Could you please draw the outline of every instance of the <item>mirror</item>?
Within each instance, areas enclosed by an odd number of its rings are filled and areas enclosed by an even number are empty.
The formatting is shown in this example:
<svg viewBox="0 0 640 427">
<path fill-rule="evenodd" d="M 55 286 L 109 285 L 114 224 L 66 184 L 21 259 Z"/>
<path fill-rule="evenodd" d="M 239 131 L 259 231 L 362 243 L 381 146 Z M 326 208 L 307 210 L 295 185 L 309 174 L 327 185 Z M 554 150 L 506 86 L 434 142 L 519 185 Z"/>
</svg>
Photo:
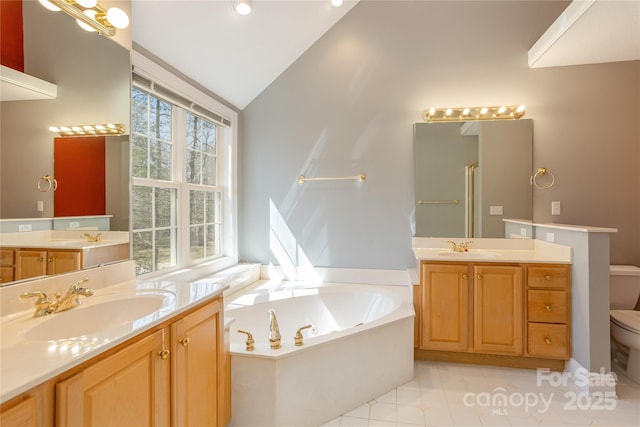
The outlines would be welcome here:
<svg viewBox="0 0 640 427">
<path fill-rule="evenodd" d="M 130 96 L 131 63 L 129 51 L 111 39 L 82 30 L 71 17 L 61 12 L 49 12 L 36 1 L 23 1 L 24 72 L 57 85 L 57 98 L 49 100 L 2 101 L 1 116 L 2 125 L 1 132 L 2 144 L 0 148 L 0 218 L 54 218 L 55 191 L 40 191 L 37 187 L 39 178 L 48 175 L 55 178 L 54 139 L 59 135 L 50 131 L 48 127 L 109 123 L 123 123 L 128 130 L 130 119 Z M 110 137 L 106 138 L 105 167 L 106 171 L 125 169 L 128 176 L 128 137 Z M 111 216 L 111 230 L 128 231 L 128 200 L 104 194 L 107 201 L 106 214 Z M 119 182 L 123 188 L 110 190 L 110 194 L 128 194 L 128 178 Z M 113 159 L 124 163 L 112 163 Z"/>
<path fill-rule="evenodd" d="M 113 123 L 123 123 L 128 131 L 130 120 L 131 77 L 131 58 L 129 50 L 111 39 L 82 30 L 68 14 L 48 11 L 37 2 L 24 0 L 22 5 L 23 27 L 24 73 L 57 85 L 56 99 L 13 101 L 3 101 L 0 110 L 0 139 L 0 223 L 0 231 L 28 238 L 37 233 L 13 233 L 23 223 L 33 221 L 25 231 L 54 230 L 84 226 L 86 218 L 54 218 L 55 192 L 51 189 L 47 191 L 37 188 L 41 177 L 48 175 L 54 178 L 62 162 L 54 158 L 54 141 L 59 135 L 50 131 L 48 127 Z M 106 214 L 111 216 L 109 231 L 118 231 L 117 240 L 128 240 L 129 216 L 129 135 L 105 137 L 105 184 Z M 78 153 L 70 167 L 77 167 L 85 162 Z M 127 242 L 123 252 L 118 253 L 118 259 L 128 258 L 129 251 Z M 78 239 L 82 233 L 72 230 L 63 233 Z M 5 246 L 20 246 L 7 239 L 5 234 Z M 3 261 L 0 282 L 4 282 L 5 265 Z M 84 200 L 74 200 L 76 204 L 82 205 Z M 46 183 L 40 186 L 47 190 Z M 66 215 L 75 215 L 67 210 Z"/>
<path fill-rule="evenodd" d="M 433 123 L 415 123 L 414 128 L 415 189 L 416 202 L 415 211 L 416 226 L 415 237 L 502 238 L 506 236 L 504 219 L 531 220 L 533 216 L 532 186 L 529 181 L 532 174 L 533 140 L 533 123 L 531 119 L 518 120 Z"/>
</svg>

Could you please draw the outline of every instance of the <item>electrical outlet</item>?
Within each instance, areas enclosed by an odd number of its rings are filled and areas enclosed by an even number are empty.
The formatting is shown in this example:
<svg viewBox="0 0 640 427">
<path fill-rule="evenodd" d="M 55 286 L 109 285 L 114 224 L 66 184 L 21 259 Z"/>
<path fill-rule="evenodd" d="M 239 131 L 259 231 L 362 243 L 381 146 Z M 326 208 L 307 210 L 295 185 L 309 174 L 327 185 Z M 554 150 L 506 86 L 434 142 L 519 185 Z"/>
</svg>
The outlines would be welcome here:
<svg viewBox="0 0 640 427">
<path fill-rule="evenodd" d="M 550 232 L 547 232 L 546 235 L 546 241 L 549 242 L 553 243 L 555 241 L 555 237 L 554 233 Z"/>
<path fill-rule="evenodd" d="M 490 215 L 502 215 L 503 213 L 503 206 L 490 206 Z"/>
<path fill-rule="evenodd" d="M 69 228 L 79 228 L 80 224 L 80 223 L 76 221 L 77 222 L 70 222 L 69 224 Z"/>
<path fill-rule="evenodd" d="M 18 231 L 21 232 L 28 232 L 32 231 L 32 225 L 30 224 L 19 224 L 18 227 Z"/>
<path fill-rule="evenodd" d="M 37 211 L 39 212 L 43 212 L 44 210 L 44 205 L 43 201 L 37 201 Z"/>
<path fill-rule="evenodd" d="M 554 215 L 560 215 L 561 213 L 561 202 L 559 201 L 552 201 L 551 206 L 551 214 Z"/>
<path fill-rule="evenodd" d="M 520 230 L 520 235 L 522 236 L 526 236 L 527 234 L 527 229 L 525 227 L 521 227 Z"/>
</svg>

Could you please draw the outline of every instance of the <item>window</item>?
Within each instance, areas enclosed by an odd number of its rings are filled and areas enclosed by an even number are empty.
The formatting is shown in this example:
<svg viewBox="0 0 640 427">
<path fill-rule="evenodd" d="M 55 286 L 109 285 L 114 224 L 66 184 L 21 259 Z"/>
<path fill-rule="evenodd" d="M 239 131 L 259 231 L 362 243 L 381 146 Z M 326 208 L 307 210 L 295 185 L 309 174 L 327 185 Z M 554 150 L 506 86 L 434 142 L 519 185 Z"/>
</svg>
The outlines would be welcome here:
<svg viewBox="0 0 640 427">
<path fill-rule="evenodd" d="M 223 204 L 225 188 L 220 180 L 220 141 L 225 139 L 224 126 L 172 102 L 150 90 L 134 86 L 132 90 L 131 151 L 132 184 L 131 195 L 131 237 L 133 258 L 136 262 L 136 274 L 140 275 L 172 270 L 220 258 L 224 255 L 224 237 Z"/>
</svg>

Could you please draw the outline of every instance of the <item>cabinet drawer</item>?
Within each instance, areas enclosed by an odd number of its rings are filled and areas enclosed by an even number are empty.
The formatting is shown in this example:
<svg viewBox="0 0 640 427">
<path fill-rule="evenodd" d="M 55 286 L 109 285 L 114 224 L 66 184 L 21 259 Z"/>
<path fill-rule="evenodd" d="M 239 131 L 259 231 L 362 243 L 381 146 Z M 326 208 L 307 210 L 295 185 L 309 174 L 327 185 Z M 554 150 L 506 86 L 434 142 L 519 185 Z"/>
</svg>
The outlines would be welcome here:
<svg viewBox="0 0 640 427">
<path fill-rule="evenodd" d="M 568 318 L 567 311 L 567 293 L 564 291 L 529 290 L 527 299 L 528 317 L 528 321 L 533 322 L 556 323 L 567 323 Z"/>
<path fill-rule="evenodd" d="M 528 323 L 528 333 L 527 348 L 529 356 L 534 356 L 560 358 L 565 359 L 569 357 L 569 345 L 566 325 L 538 323 Z"/>
<path fill-rule="evenodd" d="M 3 267 L 13 267 L 14 263 L 14 250 L 12 249 L 1 249 L 0 252 L 0 266 Z"/>
<path fill-rule="evenodd" d="M 565 289 L 569 282 L 569 269 L 563 266 L 528 266 L 527 283 L 529 287 L 554 288 L 560 288 Z"/>
</svg>

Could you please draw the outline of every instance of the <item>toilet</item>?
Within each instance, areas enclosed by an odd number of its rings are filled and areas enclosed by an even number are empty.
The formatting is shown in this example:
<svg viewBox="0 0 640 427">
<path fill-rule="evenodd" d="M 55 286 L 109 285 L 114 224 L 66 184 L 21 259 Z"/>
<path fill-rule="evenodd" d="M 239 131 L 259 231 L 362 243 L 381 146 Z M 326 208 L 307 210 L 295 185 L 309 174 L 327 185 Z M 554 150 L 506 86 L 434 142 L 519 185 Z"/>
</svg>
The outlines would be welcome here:
<svg viewBox="0 0 640 427">
<path fill-rule="evenodd" d="M 610 318 L 611 336 L 614 342 L 613 348 L 612 361 L 624 370 L 626 375 L 634 381 L 640 383 L 640 311 L 635 311 L 640 295 L 640 267 L 621 265 L 611 265 L 610 270 Z"/>
</svg>

